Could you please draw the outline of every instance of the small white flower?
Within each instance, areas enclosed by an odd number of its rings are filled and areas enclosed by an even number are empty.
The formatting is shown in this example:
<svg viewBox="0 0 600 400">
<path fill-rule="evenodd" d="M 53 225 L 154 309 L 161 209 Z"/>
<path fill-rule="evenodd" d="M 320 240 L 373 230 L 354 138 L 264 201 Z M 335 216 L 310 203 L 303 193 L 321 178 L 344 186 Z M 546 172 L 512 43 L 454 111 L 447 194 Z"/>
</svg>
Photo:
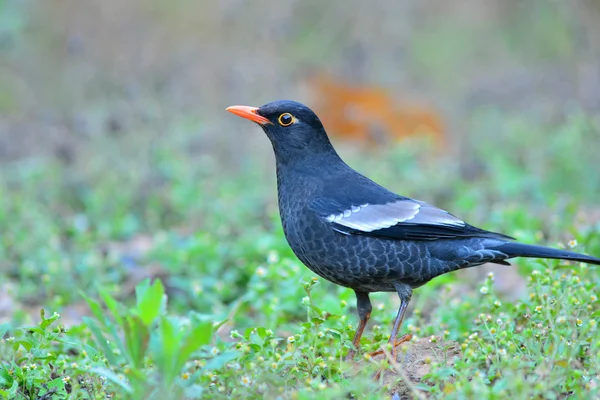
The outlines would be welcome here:
<svg viewBox="0 0 600 400">
<path fill-rule="evenodd" d="M 241 381 L 241 383 L 242 385 L 247 387 L 251 385 L 252 381 L 248 376 L 242 376 Z"/>
<path fill-rule="evenodd" d="M 267 261 L 272 264 L 273 263 L 275 263 L 279 261 L 279 256 L 277 252 L 275 251 L 270 251 L 267 258 Z"/>
<path fill-rule="evenodd" d="M 489 290 L 487 286 L 482 286 L 480 289 L 480 293 L 485 295 L 488 294 Z"/>
<path fill-rule="evenodd" d="M 256 270 L 256 275 L 260 277 L 264 277 L 266 275 L 267 271 L 266 269 L 262 267 L 258 267 Z"/>
</svg>

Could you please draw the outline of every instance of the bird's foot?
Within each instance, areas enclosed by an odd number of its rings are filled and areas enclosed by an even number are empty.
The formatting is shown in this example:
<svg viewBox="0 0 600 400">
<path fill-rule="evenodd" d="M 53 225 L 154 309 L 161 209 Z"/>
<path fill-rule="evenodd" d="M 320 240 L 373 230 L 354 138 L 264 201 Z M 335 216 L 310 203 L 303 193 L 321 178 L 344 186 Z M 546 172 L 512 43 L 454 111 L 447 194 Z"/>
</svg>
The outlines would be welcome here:
<svg viewBox="0 0 600 400">
<path fill-rule="evenodd" d="M 411 340 L 413 336 L 410 334 L 406 334 L 401 337 L 396 339 L 393 346 L 391 350 L 391 354 L 395 362 L 396 355 L 397 353 L 396 348 L 402 344 Z M 349 362 L 353 360 L 356 353 L 356 349 L 350 349 L 345 358 L 345 362 Z M 374 357 L 383 354 L 384 352 L 383 348 L 380 349 L 374 352 L 369 353 L 369 357 Z"/>
<path fill-rule="evenodd" d="M 411 340 L 413 336 L 411 335 L 413 334 L 406 334 L 401 337 L 396 339 L 393 346 L 391 350 L 391 354 L 394 361 L 396 361 L 396 348 L 400 345 Z M 383 354 L 384 352 L 383 348 L 380 348 L 380 349 L 374 352 L 370 353 L 370 356 L 373 357 Z"/>
<path fill-rule="evenodd" d="M 391 358 L 395 364 L 397 358 L 397 347 L 402 344 L 411 340 L 413 336 L 410 334 L 406 334 L 401 337 L 396 339 L 393 346 L 391 350 Z M 380 369 L 372 378 L 377 381 L 380 379 L 385 369 Z M 380 349 L 376 351 L 371 353 L 370 356 L 373 357 L 385 353 L 384 349 L 380 347 Z"/>
</svg>

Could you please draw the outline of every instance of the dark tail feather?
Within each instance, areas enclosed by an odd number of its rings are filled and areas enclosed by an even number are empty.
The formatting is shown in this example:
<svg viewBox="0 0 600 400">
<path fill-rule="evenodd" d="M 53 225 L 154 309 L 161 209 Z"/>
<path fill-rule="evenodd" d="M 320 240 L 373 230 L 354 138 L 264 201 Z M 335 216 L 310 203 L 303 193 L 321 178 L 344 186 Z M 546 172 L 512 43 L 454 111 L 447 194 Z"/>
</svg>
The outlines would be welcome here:
<svg viewBox="0 0 600 400">
<path fill-rule="evenodd" d="M 531 245 L 513 242 L 508 242 L 494 249 L 506 254 L 511 258 L 516 257 L 538 258 L 555 259 L 559 259 L 586 263 L 600 265 L 600 259 L 590 256 L 569 251 L 550 248 L 535 245 Z"/>
</svg>

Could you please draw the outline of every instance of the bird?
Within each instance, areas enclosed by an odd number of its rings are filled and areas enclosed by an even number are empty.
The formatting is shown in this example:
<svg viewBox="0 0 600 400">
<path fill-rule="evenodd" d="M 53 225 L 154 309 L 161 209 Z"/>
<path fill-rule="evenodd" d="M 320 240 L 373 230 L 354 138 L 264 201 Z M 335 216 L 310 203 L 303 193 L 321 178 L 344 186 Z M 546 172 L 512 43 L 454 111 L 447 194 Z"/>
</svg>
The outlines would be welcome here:
<svg viewBox="0 0 600 400">
<path fill-rule="evenodd" d="M 372 307 L 369 294 L 375 292 L 396 292 L 401 301 L 389 338 L 392 359 L 396 361 L 396 347 L 412 338 L 410 334 L 397 338 L 414 290 L 443 274 L 488 263 L 511 265 L 507 260 L 517 257 L 557 259 L 600 265 L 600 259 L 570 251 L 522 243 L 509 236 L 475 227 L 444 210 L 424 202 L 399 195 L 387 189 L 348 166 L 334 149 L 318 116 L 307 106 L 291 100 L 278 100 L 259 107 L 241 106 L 229 106 L 227 111 L 258 124 L 271 142 L 275 156 L 279 212 L 286 240 L 297 258 L 314 273 L 335 284 L 354 290 L 359 323 L 346 359 L 352 360 L 359 348 L 361 338 L 371 315 Z"/>
</svg>

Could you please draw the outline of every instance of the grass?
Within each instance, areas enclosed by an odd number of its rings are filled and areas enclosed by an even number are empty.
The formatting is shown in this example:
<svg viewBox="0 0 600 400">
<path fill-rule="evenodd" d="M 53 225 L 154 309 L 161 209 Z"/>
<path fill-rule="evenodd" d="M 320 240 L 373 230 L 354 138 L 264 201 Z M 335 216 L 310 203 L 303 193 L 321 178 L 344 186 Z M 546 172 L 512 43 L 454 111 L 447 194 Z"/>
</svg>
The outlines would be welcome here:
<svg viewBox="0 0 600 400">
<path fill-rule="evenodd" d="M 379 398 L 398 389 L 407 376 L 383 360 L 364 358 L 356 363 L 343 362 L 357 323 L 353 293 L 316 277 L 290 253 L 278 220 L 272 171 L 259 155 L 245 157 L 238 167 L 224 172 L 218 159 L 186 151 L 197 130 L 194 124 L 183 124 L 175 137 L 164 137 L 141 149 L 133 142 L 95 138 L 74 166 L 51 159 L 27 159 L 4 166 L 0 175 L 0 304 L 9 304 L 9 313 L 0 314 L 0 395 L 6 399 L 115 398 L 339 398 L 344 397 Z M 495 274 L 457 273 L 440 277 L 414 293 L 413 306 L 403 328 L 414 334 L 414 343 L 429 343 L 438 350 L 422 360 L 426 373 L 405 387 L 411 397 L 452 398 L 593 398 L 599 396 L 600 346 L 598 331 L 600 275 L 591 265 L 517 259 L 514 267 L 496 267 Z M 384 151 L 382 156 L 349 155 L 350 163 L 393 190 L 443 206 L 476 225 L 510 234 L 525 242 L 572 246 L 578 251 L 600 255 L 600 225 L 591 218 L 600 188 L 600 178 L 589 165 L 597 165 L 599 122 L 583 114 L 575 114 L 553 127 L 539 126 L 521 117 L 503 115 L 484 109 L 472 121 L 477 138 L 471 138 L 470 161 L 481 166 L 466 181 L 454 160 L 426 156 L 431 150 L 417 141 Z M 364 352 L 378 349 L 387 339 L 398 302 L 391 294 L 375 294 L 373 318 L 361 344 Z M 516 268 L 527 284 L 526 293 L 511 300 L 494 286 L 508 268 Z M 389 370 L 384 381 L 374 381 L 372 374 L 384 367 Z M 460 354 L 449 357 L 448 347 L 456 345 Z"/>
</svg>

